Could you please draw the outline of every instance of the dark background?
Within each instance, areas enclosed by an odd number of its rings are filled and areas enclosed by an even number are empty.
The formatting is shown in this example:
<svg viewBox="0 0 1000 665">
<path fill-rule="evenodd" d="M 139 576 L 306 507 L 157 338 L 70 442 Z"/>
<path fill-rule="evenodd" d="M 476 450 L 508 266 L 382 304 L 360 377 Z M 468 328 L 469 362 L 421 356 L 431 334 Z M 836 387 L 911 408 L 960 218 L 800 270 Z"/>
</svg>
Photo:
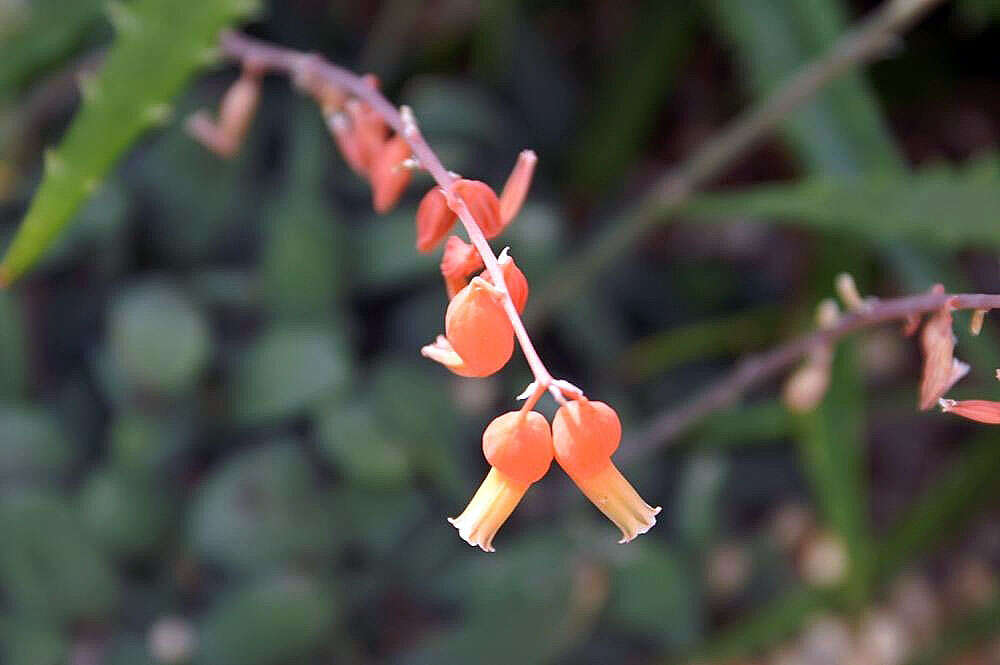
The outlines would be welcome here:
<svg viewBox="0 0 1000 665">
<path fill-rule="evenodd" d="M 198 106 L 215 106 L 235 72 L 219 66 L 191 83 L 169 128 L 146 137 L 123 161 L 39 269 L 0 297 L 0 661 L 11 665 L 184 663 L 258 665 L 340 663 L 653 663 L 691 660 L 818 663 L 997 662 L 1000 440 L 995 430 L 915 408 L 920 363 L 916 344 L 892 326 L 859 335 L 838 348 L 831 392 L 817 412 L 791 416 L 775 383 L 669 444 L 653 440 L 623 466 L 646 500 L 665 508 L 655 529 L 628 546 L 557 469 L 533 488 L 487 554 L 469 548 L 444 520 L 459 513 L 487 471 L 479 446 L 481 430 L 531 379 L 520 354 L 495 378 L 461 381 L 418 354 L 442 329 L 446 299 L 433 256 L 414 251 L 414 208 L 430 180 L 419 176 L 397 211 L 380 218 L 371 213 L 368 191 L 337 156 L 317 110 L 279 78 L 267 78 L 260 110 L 239 157 L 221 162 L 183 134 L 183 117 Z M 841 271 L 853 272 L 864 293 L 886 297 L 923 291 L 939 280 L 951 290 L 1000 291 L 997 144 L 1000 133 L 1000 5 L 991 0 L 963 0 L 932 11 L 891 58 L 840 80 L 712 183 L 710 190 L 572 291 L 527 312 L 538 348 L 551 370 L 619 409 L 628 435 L 726 372 L 736 358 L 810 330 L 813 309 Z M 449 168 L 500 187 L 522 147 L 539 152 L 539 171 L 524 211 L 496 246 L 509 245 L 537 295 L 657 178 L 876 5 L 838 0 L 701 0 L 697 2 L 299 2 L 271 2 L 250 33 L 379 76 L 390 99 L 413 106 L 429 142 Z M 0 0 L 0 239 L 12 234 L 40 177 L 42 148 L 58 139 L 75 108 L 74 70 L 112 39 L 99 1 Z M 1000 353 L 993 321 L 974 339 L 958 314 L 958 354 L 974 368 L 955 396 L 995 397 Z"/>
</svg>

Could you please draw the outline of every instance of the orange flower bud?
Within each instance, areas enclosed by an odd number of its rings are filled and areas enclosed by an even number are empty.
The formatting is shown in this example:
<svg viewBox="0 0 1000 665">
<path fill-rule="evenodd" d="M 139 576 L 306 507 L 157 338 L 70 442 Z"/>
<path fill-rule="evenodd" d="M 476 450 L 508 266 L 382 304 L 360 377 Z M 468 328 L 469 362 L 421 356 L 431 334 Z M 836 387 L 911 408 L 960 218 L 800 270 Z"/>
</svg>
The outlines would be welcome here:
<svg viewBox="0 0 1000 665">
<path fill-rule="evenodd" d="M 423 197 L 417 211 L 416 220 L 417 237 L 416 242 L 417 249 L 422 252 L 427 252 L 434 248 L 447 234 L 457 219 L 448 206 L 444 191 L 439 187 L 434 187 Z"/>
<path fill-rule="evenodd" d="M 956 339 L 953 332 L 951 307 L 946 305 L 932 315 L 924 325 L 921 335 L 921 345 L 924 358 L 923 373 L 920 389 L 919 407 L 923 410 L 930 409 L 943 395 L 957 379 L 953 380 L 954 362 L 953 353 Z"/>
<path fill-rule="evenodd" d="M 940 399 L 938 403 L 944 412 L 955 414 L 971 420 L 989 424 L 1000 424 L 1000 402 L 984 400 L 966 400 L 960 401 Z"/>
<path fill-rule="evenodd" d="M 385 143 L 372 162 L 370 169 L 370 175 L 373 197 L 373 206 L 376 212 L 384 213 L 390 210 L 399 200 L 411 180 L 411 170 L 400 164 L 413 154 L 410 146 L 403 137 L 397 135 Z"/>
<path fill-rule="evenodd" d="M 514 345 L 513 330 L 509 321 L 490 285 L 482 280 L 475 279 L 451 300 L 446 313 L 446 336 L 453 349 L 464 362 L 467 369 L 475 376 L 484 377 L 499 371 L 512 356 Z"/>
<path fill-rule="evenodd" d="M 328 128 L 341 154 L 348 165 L 356 174 L 364 176 L 367 171 L 362 148 L 359 138 L 347 116 L 343 113 L 337 112 L 326 117 Z"/>
<path fill-rule="evenodd" d="M 494 191 L 486 184 L 480 181 L 462 179 L 455 182 L 452 186 L 452 191 L 464 201 L 472 216 L 479 226 L 486 238 L 492 238 L 500 234 L 503 229 L 500 213 L 500 203 Z"/>
<path fill-rule="evenodd" d="M 530 187 L 537 159 L 536 154 L 530 150 L 525 150 L 520 153 L 514 168 L 506 182 L 499 198 L 500 208 L 500 216 L 502 224 L 505 227 L 516 217 L 522 206 Z"/>
<path fill-rule="evenodd" d="M 593 504 L 611 520 L 622 532 L 622 544 L 647 531 L 656 523 L 655 517 L 660 511 L 659 507 L 653 508 L 644 501 L 611 461 L 610 456 L 618 447 L 621 436 L 621 424 L 616 412 L 606 404 L 581 398 L 559 408 L 553 422 L 553 442 L 555 459 Z"/>
<path fill-rule="evenodd" d="M 529 286 L 526 278 L 523 273 L 516 265 L 506 248 L 497 259 L 502 270 L 506 287 L 518 312 L 522 314 L 529 294 Z M 484 271 L 481 276 L 492 285 L 493 281 L 488 271 Z"/>
<path fill-rule="evenodd" d="M 187 125 L 187 131 L 207 148 L 221 157 L 228 158 L 236 154 L 247 132 L 259 102 L 261 85 L 261 71 L 247 67 L 227 91 L 221 103 L 217 122 L 213 121 L 206 111 L 198 111 L 189 118 Z"/>
<path fill-rule="evenodd" d="M 370 168 L 387 139 L 389 129 L 382 117 L 367 104 L 356 99 L 352 99 L 346 103 L 345 108 L 350 118 L 360 149 L 360 159 L 366 171 Z"/>
<path fill-rule="evenodd" d="M 833 354 L 832 348 L 828 346 L 821 346 L 813 350 L 806 361 L 795 371 L 790 374 L 783 387 L 782 396 L 785 406 L 791 411 L 797 413 L 806 413 L 815 409 L 822 401 L 828 389 L 831 377 Z"/>
<path fill-rule="evenodd" d="M 523 412 L 517 411 L 504 414 L 493 420 L 483 434 L 483 451 L 492 469 L 461 515 L 448 521 L 454 526 L 465 541 L 488 552 L 494 551 L 492 541 L 496 533 L 513 511 L 531 484 L 537 481 L 547 472 L 553 458 L 552 434 L 548 423 L 542 415 L 533 411 Z"/>
<path fill-rule="evenodd" d="M 449 236 L 440 266 L 441 272 L 444 277 L 449 298 L 452 298 L 468 284 L 468 277 L 484 267 L 483 260 L 473 245 L 464 242 L 457 236 Z"/>
</svg>

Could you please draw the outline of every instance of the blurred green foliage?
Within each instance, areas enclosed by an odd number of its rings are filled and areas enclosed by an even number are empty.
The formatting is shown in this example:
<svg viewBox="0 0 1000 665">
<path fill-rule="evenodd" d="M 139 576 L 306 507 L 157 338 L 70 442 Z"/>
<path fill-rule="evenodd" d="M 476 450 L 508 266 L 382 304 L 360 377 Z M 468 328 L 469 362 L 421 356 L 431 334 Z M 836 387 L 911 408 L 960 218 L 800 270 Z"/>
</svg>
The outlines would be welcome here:
<svg viewBox="0 0 1000 665">
<path fill-rule="evenodd" d="M 519 359 L 497 377 L 477 382 L 457 379 L 419 357 L 419 348 L 441 330 L 446 303 L 432 255 L 414 251 L 413 215 L 428 178 L 420 175 L 398 211 L 377 218 L 365 188 L 336 157 L 318 112 L 279 81 L 267 81 L 260 111 L 239 157 L 221 163 L 180 129 L 186 112 L 218 101 L 232 72 L 208 72 L 175 101 L 172 120 L 136 144 L 135 114 L 196 66 L 217 27 L 249 6 L 212 0 L 191 15 L 162 0 L 114 5 L 119 21 L 154 4 L 167 13 L 152 42 L 110 47 L 132 81 L 121 90 L 107 74 L 115 114 L 101 114 L 87 101 L 66 130 L 71 108 L 55 96 L 39 120 L 36 93 L 113 39 L 97 3 L 0 2 L 0 146 L 19 144 L 18 128 L 38 120 L 48 143 L 64 132 L 84 170 L 132 147 L 30 277 L 0 300 L 0 663 L 53 665 L 96 645 L 109 665 L 193 664 L 674 662 L 694 657 L 722 662 L 777 648 L 820 612 L 856 613 L 879 599 L 900 570 L 947 549 L 996 503 L 1000 453 L 995 437 L 912 409 L 918 366 L 900 338 L 863 337 L 839 349 L 830 394 L 813 414 L 789 415 L 770 386 L 752 401 L 717 412 L 671 449 L 623 447 L 619 458 L 643 495 L 664 507 L 657 529 L 627 547 L 557 469 L 531 489 L 487 556 L 464 545 L 443 518 L 458 514 L 488 469 L 479 447 L 482 429 L 531 379 Z M 805 330 L 817 299 L 830 294 L 832 274 L 851 269 L 868 293 L 906 292 L 943 279 L 951 287 L 996 291 L 996 125 L 976 114 L 996 99 L 983 84 L 979 53 L 992 48 L 998 23 L 989 3 L 968 1 L 918 33 L 919 47 L 875 71 L 850 73 L 789 119 L 778 139 L 754 153 L 575 297 L 549 327 L 531 331 L 551 369 L 619 408 L 629 434 L 728 370 L 733 359 Z M 721 122 L 827 46 L 854 17 L 854 5 L 833 0 L 762 2 L 483 3 L 479 15 L 392 0 L 384 3 L 273 3 L 249 30 L 278 42 L 321 52 L 348 66 L 371 62 L 391 98 L 411 105 L 447 166 L 500 187 L 522 146 L 538 148 L 542 159 L 529 203 L 503 238 L 534 287 L 592 234 L 583 217 L 610 218 L 636 185 L 668 166 Z M 799 504 L 848 545 L 849 576 L 832 590 L 807 586 L 796 551 L 783 550 L 770 531 L 775 512 Z M 26 162 L 0 151 L 0 239 L 8 243 L 36 188 L 69 220 L 82 192 L 65 197 L 47 185 L 40 148 Z M 995 604 L 963 618 L 926 656 L 935 663 L 996 633 Z M 989 324 L 981 339 L 960 332 L 959 355 L 976 367 L 962 389 L 989 396 L 997 339 Z M 716 577 L 719 551 L 743 553 L 747 573 L 727 591 Z M 956 131 L 951 98 L 974 120 Z M 209 16 L 196 32 L 177 23 Z"/>
</svg>

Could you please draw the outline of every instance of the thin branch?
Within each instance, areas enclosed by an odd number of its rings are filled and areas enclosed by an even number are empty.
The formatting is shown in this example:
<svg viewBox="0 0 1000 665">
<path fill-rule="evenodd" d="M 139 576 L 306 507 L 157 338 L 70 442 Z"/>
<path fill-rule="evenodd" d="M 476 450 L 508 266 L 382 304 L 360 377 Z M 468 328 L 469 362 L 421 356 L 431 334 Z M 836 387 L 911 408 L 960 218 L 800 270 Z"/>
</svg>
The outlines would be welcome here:
<svg viewBox="0 0 1000 665">
<path fill-rule="evenodd" d="M 316 54 L 309 54 L 276 46 L 233 32 L 225 32 L 221 38 L 221 47 L 224 55 L 263 70 L 279 72 L 293 79 L 320 78 L 332 86 L 346 91 L 370 105 L 410 146 L 416 159 L 455 203 L 456 212 L 473 244 L 479 252 L 496 288 L 503 293 L 502 304 L 537 384 L 550 391 L 558 402 L 564 401 L 562 391 L 538 355 L 507 289 L 503 274 L 496 257 L 478 225 L 462 199 L 451 191 L 455 178 L 442 164 L 437 156 L 424 139 L 409 109 L 398 110 L 377 90 L 351 71 L 332 64 Z"/>
<path fill-rule="evenodd" d="M 897 47 L 902 33 L 943 0 L 888 0 L 860 24 L 842 35 L 822 56 L 804 65 L 788 77 L 769 96 L 734 119 L 675 169 L 668 172 L 649 188 L 636 204 L 615 220 L 571 260 L 566 261 L 535 298 L 528 322 L 535 325 L 562 304 L 571 301 L 575 293 L 606 266 L 630 248 L 639 237 L 659 220 L 675 212 L 686 203 L 695 190 L 722 173 L 725 168 L 773 130 L 792 112 L 809 100 L 827 84 L 848 71 L 886 55 Z"/>
<path fill-rule="evenodd" d="M 662 414 L 622 445 L 619 457 L 623 462 L 633 461 L 675 440 L 711 414 L 736 402 L 749 390 L 779 375 L 805 356 L 810 350 L 819 346 L 833 344 L 850 333 L 892 321 L 905 320 L 940 309 L 946 304 L 957 310 L 1000 308 L 1000 295 L 927 293 L 919 295 L 875 302 L 866 310 L 845 315 L 833 326 L 806 335 L 766 352 L 746 357 L 724 378 L 691 397 L 680 406 Z"/>
</svg>

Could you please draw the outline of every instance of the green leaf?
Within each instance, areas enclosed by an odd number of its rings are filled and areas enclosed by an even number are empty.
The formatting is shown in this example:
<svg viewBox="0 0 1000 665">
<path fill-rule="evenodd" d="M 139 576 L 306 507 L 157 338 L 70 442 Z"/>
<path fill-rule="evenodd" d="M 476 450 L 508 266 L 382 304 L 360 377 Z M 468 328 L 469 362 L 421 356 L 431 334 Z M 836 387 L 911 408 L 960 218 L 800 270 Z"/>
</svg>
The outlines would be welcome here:
<svg viewBox="0 0 1000 665">
<path fill-rule="evenodd" d="M 1000 475 L 1000 438 L 995 430 L 987 430 L 966 445 L 961 453 L 896 524 L 889 531 L 879 548 L 878 569 L 880 576 L 888 576 L 896 572 L 898 568 L 915 557 L 944 542 L 977 514 L 977 507 L 988 505 L 988 499 L 997 495 L 1000 485 L 997 480 Z"/>
<path fill-rule="evenodd" d="M 750 0 L 739 2 L 724 0 L 704 0 L 719 29 L 736 50 L 755 97 L 760 98 L 772 91 L 784 78 L 828 47 L 847 26 L 839 0 Z M 852 71 L 832 82 L 804 107 L 790 114 L 784 124 L 783 133 L 809 171 L 849 175 L 860 171 L 899 170 L 901 160 L 888 133 L 872 91 L 861 74 Z"/>
<path fill-rule="evenodd" d="M 398 359 L 385 358 L 374 369 L 372 392 L 377 417 L 388 435 L 405 444 L 414 468 L 429 475 L 434 481 L 457 497 L 464 495 L 466 486 L 456 453 L 457 422 L 453 404 L 439 368 Z"/>
<path fill-rule="evenodd" d="M 873 556 L 868 516 L 865 458 L 865 400 L 862 380 L 852 343 L 842 343 L 836 351 L 829 390 L 822 403 L 813 411 L 794 418 L 803 465 L 816 495 L 816 499 L 826 519 L 847 547 L 850 562 L 848 587 L 854 601 L 862 601 L 867 588 Z"/>
<path fill-rule="evenodd" d="M 664 99 L 672 88 L 696 33 L 693 14 L 686 3 L 646 2 L 634 17 L 634 25 L 621 39 L 615 51 L 606 56 L 606 69 L 596 87 L 593 107 L 588 114 L 571 158 L 571 179 L 578 189 L 585 189 L 594 194 L 616 180 L 634 160 L 655 127 L 656 113 Z"/>
<path fill-rule="evenodd" d="M 672 510 L 681 542 L 688 550 L 700 555 L 713 543 L 719 532 L 721 513 L 720 508 L 729 473 L 729 465 L 726 459 L 720 455 L 709 453 L 698 453 L 690 456 L 685 462 L 681 473 L 676 502 Z"/>
<path fill-rule="evenodd" d="M 438 275 L 439 256 L 435 253 L 420 253 L 415 250 L 415 209 L 409 206 L 400 208 L 383 216 L 364 220 L 361 226 L 353 233 L 352 274 L 359 287 L 368 290 L 379 290 L 407 285 L 416 280 L 433 278 Z"/>
<path fill-rule="evenodd" d="M 69 660 L 69 641 L 58 627 L 50 623 L 33 619 L 16 618 L 0 629 L 0 653 L 3 657 L 3 662 L 8 665 L 62 665 Z"/>
<path fill-rule="evenodd" d="M 454 627 L 429 636 L 403 656 L 400 662 L 410 665 L 446 663 L 477 663 L 483 665 L 503 665 L 511 663 L 539 664 L 554 662 L 580 637 L 572 629 L 571 587 L 575 567 L 566 559 L 566 543 L 550 536 L 543 538 L 526 538 L 506 546 L 499 557 L 467 556 L 451 567 L 435 586 L 435 591 L 463 604 L 462 621 Z"/>
<path fill-rule="evenodd" d="M 790 416 L 786 408 L 777 400 L 769 400 L 758 403 L 734 407 L 717 412 L 700 427 L 697 433 L 699 445 L 724 447 L 753 442 L 780 441 L 788 437 L 791 429 Z"/>
<path fill-rule="evenodd" d="M 240 424 L 253 425 L 276 421 L 296 415 L 347 384 L 349 377 L 349 361 L 342 342 L 324 328 L 300 326 L 275 327 L 260 337 L 241 355 L 233 373 L 229 390 L 229 401 L 231 413 Z"/>
<path fill-rule="evenodd" d="M 84 202 L 97 188 L 120 156 L 146 131 L 164 122 L 171 113 L 171 100 L 191 75 L 206 64 L 220 30 L 252 11 L 258 3 L 245 0 L 206 0 L 192 4 L 175 0 L 138 0 L 132 3 L 112 2 L 108 4 L 110 17 L 117 34 L 101 71 L 83 85 L 83 104 L 59 146 L 46 154 L 43 180 L 9 249 L 0 266 L 1 281 L 10 282 L 33 265 Z"/>
<path fill-rule="evenodd" d="M 319 121 L 315 108 L 303 101 L 295 107 L 293 145 L 286 159 L 290 162 L 290 171 L 281 189 L 264 217 L 265 235 L 261 265 L 261 288 L 265 303 L 279 316 L 290 319 L 307 320 L 329 316 L 334 309 L 336 299 L 343 291 L 347 250 L 342 226 L 323 195 L 323 175 L 330 148 L 326 130 Z"/>
<path fill-rule="evenodd" d="M 410 469 L 407 452 L 398 442 L 384 432 L 369 404 L 362 402 L 352 403 L 331 405 L 321 410 L 317 423 L 317 434 L 320 452 L 356 483 L 374 487 L 397 487 L 409 481 Z"/>
<path fill-rule="evenodd" d="M 853 233 L 877 239 L 905 238 L 924 243 L 955 247 L 977 244 L 1000 245 L 1000 228 L 995 213 L 1000 209 L 1000 160 L 996 153 L 989 153 L 958 167 L 939 165 L 927 167 L 913 174 L 885 173 L 855 178 L 809 177 L 796 183 L 756 186 L 735 191 L 700 195 L 683 209 L 683 213 L 702 219 L 745 218 L 777 221 L 820 230 Z"/>
<path fill-rule="evenodd" d="M 56 496 L 40 493 L 20 493 L 5 497 L 0 504 L 0 581 L 8 601 L 23 614 L 51 618 L 58 621 L 97 619 L 107 616 L 118 602 L 119 584 L 113 570 L 77 523 L 69 506 Z"/>
<path fill-rule="evenodd" d="M 615 366 L 623 369 L 630 379 L 640 381 L 656 377 L 685 362 L 722 355 L 735 355 L 756 349 L 774 340 L 777 326 L 781 319 L 779 307 L 767 306 L 714 319 L 678 326 L 642 339 L 634 344 L 615 362 Z"/>
<path fill-rule="evenodd" d="M 643 543 L 632 548 L 617 567 L 614 578 L 614 595 L 610 609 L 614 622 L 656 640 L 660 645 L 673 650 L 690 649 L 700 637 L 705 619 L 701 605 L 702 595 L 697 576 L 674 552 L 662 546 Z"/>
<path fill-rule="evenodd" d="M 0 486 L 8 487 L 20 484 L 60 480 L 64 478 L 74 458 L 74 449 L 57 421 L 50 413 L 36 407 L 0 405 Z"/>
<path fill-rule="evenodd" d="M 199 488 L 189 515 L 188 534 L 193 549 L 206 558 L 238 570 L 249 570 L 290 559 L 329 557 L 338 539 L 326 506 L 321 502 L 310 462 L 292 441 L 279 441 L 267 447 L 249 451 L 232 458 L 208 477 Z"/>
<path fill-rule="evenodd" d="M 160 468 L 181 450 L 192 436 L 190 422 L 186 422 L 170 414 L 161 420 L 138 411 L 119 411 L 108 429 L 108 438 L 109 458 L 114 466 L 134 476 L 139 476 L 158 472 Z"/>
<path fill-rule="evenodd" d="M 91 37 L 99 21 L 104 3 L 98 0 L 75 0 L 71 3 L 60 0 L 35 0 L 22 9 L 13 2 L 13 7 L 0 9 L 0 24 L 6 20 L 14 22 L 19 16 L 8 17 L 2 14 L 8 11 L 23 12 L 25 16 L 13 29 L 11 33 L 5 34 L 4 26 L 0 25 L 0 50 L 5 55 L 0 61 L 0 98 L 12 95 L 43 70 L 63 60 Z"/>
<path fill-rule="evenodd" d="M 95 539 L 115 555 L 130 556 L 152 553 L 162 542 L 172 516 L 170 499 L 157 481 L 141 475 L 130 475 L 121 471 L 106 469 L 98 469 L 90 474 L 80 491 L 79 500 L 82 523 L 94 535 Z"/>
<path fill-rule="evenodd" d="M 197 663 L 208 665 L 273 665 L 311 661 L 309 657 L 319 646 L 327 642 L 338 611 L 334 597 L 315 580 L 305 577 L 281 576 L 255 583 L 224 598 L 210 611 L 203 624 Z"/>
<path fill-rule="evenodd" d="M 27 342 L 23 319 L 20 312 L 18 299 L 12 294 L 0 292 L 0 399 L 14 399 L 22 396 L 27 385 Z"/>
<path fill-rule="evenodd" d="M 800 587 L 790 590 L 764 606 L 756 609 L 752 615 L 724 628 L 716 635 L 712 636 L 706 644 L 698 649 L 693 660 L 709 662 L 730 662 L 738 660 L 770 647 L 799 630 L 807 620 L 818 612 L 830 606 L 829 594 L 813 589 Z"/>
<path fill-rule="evenodd" d="M 921 648 L 916 656 L 908 661 L 909 665 L 944 665 L 948 663 L 966 662 L 959 654 L 977 646 L 995 639 L 1000 626 L 1000 596 L 994 593 L 992 599 L 983 605 L 947 622 L 938 632 L 937 641 Z M 987 653 L 995 653 L 995 647 L 986 646 Z M 988 662 L 990 656 L 984 655 L 984 661 Z M 970 658 L 967 662 L 976 662 L 976 658 Z"/>
<path fill-rule="evenodd" d="M 109 315 L 109 334 L 110 356 L 127 382 L 137 388 L 174 395 L 191 390 L 199 379 L 210 357 L 211 351 L 210 331 L 205 317 L 183 293 L 171 284 L 157 281 L 148 281 L 127 288 L 116 300 Z"/>
</svg>

